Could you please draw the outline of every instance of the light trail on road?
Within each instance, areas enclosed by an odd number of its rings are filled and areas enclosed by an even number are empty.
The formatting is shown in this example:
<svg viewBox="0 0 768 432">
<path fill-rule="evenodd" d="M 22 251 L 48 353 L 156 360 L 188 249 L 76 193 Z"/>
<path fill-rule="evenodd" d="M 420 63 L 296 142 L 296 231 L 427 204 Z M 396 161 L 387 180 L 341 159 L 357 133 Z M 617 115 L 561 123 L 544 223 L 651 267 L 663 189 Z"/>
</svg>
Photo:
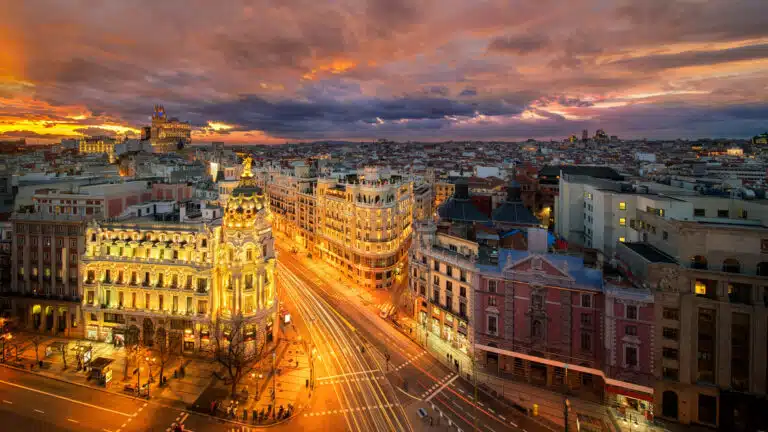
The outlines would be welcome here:
<svg viewBox="0 0 768 432">
<path fill-rule="evenodd" d="M 281 282 L 287 294 L 299 310 L 300 314 L 313 323 L 308 328 L 317 347 L 325 346 L 329 351 L 334 347 L 333 354 L 327 356 L 331 365 L 335 366 L 335 375 L 358 374 L 372 370 L 381 370 L 381 365 L 377 364 L 372 365 L 359 349 L 363 344 L 361 337 L 357 334 L 353 325 L 321 297 L 316 294 L 309 284 L 299 279 L 289 267 L 279 262 Z M 398 401 L 393 389 L 389 388 L 391 397 L 376 379 L 348 380 L 339 385 L 342 391 L 339 400 L 351 410 L 343 413 L 350 429 L 364 431 L 374 430 L 387 431 L 398 431 L 411 430 L 404 410 Z M 380 408 L 360 410 L 360 407 L 372 407 Z"/>
</svg>

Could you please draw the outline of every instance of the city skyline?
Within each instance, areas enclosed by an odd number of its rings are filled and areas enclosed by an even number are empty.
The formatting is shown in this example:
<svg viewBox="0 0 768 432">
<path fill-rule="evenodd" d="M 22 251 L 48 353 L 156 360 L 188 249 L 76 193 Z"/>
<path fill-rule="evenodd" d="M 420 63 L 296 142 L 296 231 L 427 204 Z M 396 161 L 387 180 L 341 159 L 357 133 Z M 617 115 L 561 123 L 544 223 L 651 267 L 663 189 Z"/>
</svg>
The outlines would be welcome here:
<svg viewBox="0 0 768 432">
<path fill-rule="evenodd" d="M 275 143 L 322 140 L 369 140 L 383 138 L 404 141 L 560 139 L 600 128 L 619 137 L 659 139 L 714 137 L 746 138 L 764 132 L 768 95 L 764 83 L 768 77 L 768 33 L 761 19 L 764 10 L 759 0 L 705 2 L 679 1 L 616 2 L 611 5 L 585 0 L 558 6 L 546 0 L 510 6 L 501 3 L 352 1 L 327 4 L 297 1 L 278 7 L 256 2 L 235 2 L 213 6 L 205 2 L 166 2 L 145 7 L 111 4 L 81 8 L 76 3 L 24 2 L 5 5 L 0 45 L 9 55 L 0 62 L 0 139 L 26 138 L 36 142 L 57 141 L 62 138 L 131 132 L 138 137 L 139 128 L 148 124 L 153 104 L 164 104 L 170 113 L 193 126 L 192 142 Z"/>
</svg>

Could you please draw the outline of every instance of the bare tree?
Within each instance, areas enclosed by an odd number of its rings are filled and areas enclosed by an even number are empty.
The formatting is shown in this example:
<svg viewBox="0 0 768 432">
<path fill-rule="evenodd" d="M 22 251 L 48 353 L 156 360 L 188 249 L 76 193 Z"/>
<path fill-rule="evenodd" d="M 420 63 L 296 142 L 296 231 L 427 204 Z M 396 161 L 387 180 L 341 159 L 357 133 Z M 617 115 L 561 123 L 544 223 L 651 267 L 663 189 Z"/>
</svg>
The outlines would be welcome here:
<svg viewBox="0 0 768 432">
<path fill-rule="evenodd" d="M 158 352 L 157 361 L 160 366 L 159 377 L 159 385 L 162 386 L 165 366 L 169 363 L 174 353 L 172 353 L 169 344 L 169 320 L 166 319 L 161 326 L 157 329 L 156 345 Z"/>
<path fill-rule="evenodd" d="M 39 346 L 43 341 L 43 339 L 39 336 L 35 336 L 31 338 L 30 342 L 33 344 L 35 351 L 36 362 L 39 363 Z"/>
<path fill-rule="evenodd" d="M 214 359 L 225 368 L 231 381 L 231 396 L 235 399 L 239 382 L 252 371 L 264 354 L 266 343 L 265 336 L 249 325 L 242 315 L 238 314 L 231 317 L 226 317 L 219 316 L 210 326 L 214 344 Z"/>
<path fill-rule="evenodd" d="M 67 369 L 67 356 L 68 342 L 62 342 L 59 344 L 59 348 L 61 352 L 64 365 L 64 369 Z"/>
<path fill-rule="evenodd" d="M 140 335 L 138 330 L 134 328 L 129 328 L 126 334 L 124 343 L 125 353 L 124 376 L 124 380 L 128 380 L 128 374 L 130 363 L 138 364 L 137 360 L 141 350 L 140 343 Z"/>
</svg>

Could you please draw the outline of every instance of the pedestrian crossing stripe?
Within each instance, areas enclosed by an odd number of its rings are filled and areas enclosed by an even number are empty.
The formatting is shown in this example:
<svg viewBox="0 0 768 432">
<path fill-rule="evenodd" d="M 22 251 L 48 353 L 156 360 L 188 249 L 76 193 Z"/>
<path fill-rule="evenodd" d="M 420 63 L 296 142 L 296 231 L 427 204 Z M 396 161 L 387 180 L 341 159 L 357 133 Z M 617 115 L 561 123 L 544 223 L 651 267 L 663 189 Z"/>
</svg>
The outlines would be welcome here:
<svg viewBox="0 0 768 432">
<path fill-rule="evenodd" d="M 343 384 L 355 382 L 360 382 L 376 380 L 383 380 L 386 378 L 383 376 L 377 376 L 379 377 L 356 378 L 345 379 L 329 380 L 317 381 L 315 385 L 326 385 Z"/>
<path fill-rule="evenodd" d="M 388 404 L 383 404 L 376 406 L 367 406 L 351 408 L 339 409 L 317 412 L 304 413 L 302 417 L 313 417 L 330 415 L 337 414 L 345 414 L 351 412 L 358 411 L 367 411 L 371 410 L 392 408 L 401 405 L 398 403 L 392 403 Z"/>
</svg>

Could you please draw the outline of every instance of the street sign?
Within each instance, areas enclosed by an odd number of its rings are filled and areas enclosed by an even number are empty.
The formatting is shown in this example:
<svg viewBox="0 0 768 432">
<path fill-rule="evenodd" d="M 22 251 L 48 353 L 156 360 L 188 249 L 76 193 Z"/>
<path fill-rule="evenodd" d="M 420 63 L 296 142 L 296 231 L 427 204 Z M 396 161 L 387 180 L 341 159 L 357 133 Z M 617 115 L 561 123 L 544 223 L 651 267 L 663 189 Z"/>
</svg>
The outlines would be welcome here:
<svg viewBox="0 0 768 432">
<path fill-rule="evenodd" d="M 105 376 L 105 384 L 107 384 L 112 380 L 112 376 L 113 372 L 111 368 L 107 370 Z"/>
</svg>

